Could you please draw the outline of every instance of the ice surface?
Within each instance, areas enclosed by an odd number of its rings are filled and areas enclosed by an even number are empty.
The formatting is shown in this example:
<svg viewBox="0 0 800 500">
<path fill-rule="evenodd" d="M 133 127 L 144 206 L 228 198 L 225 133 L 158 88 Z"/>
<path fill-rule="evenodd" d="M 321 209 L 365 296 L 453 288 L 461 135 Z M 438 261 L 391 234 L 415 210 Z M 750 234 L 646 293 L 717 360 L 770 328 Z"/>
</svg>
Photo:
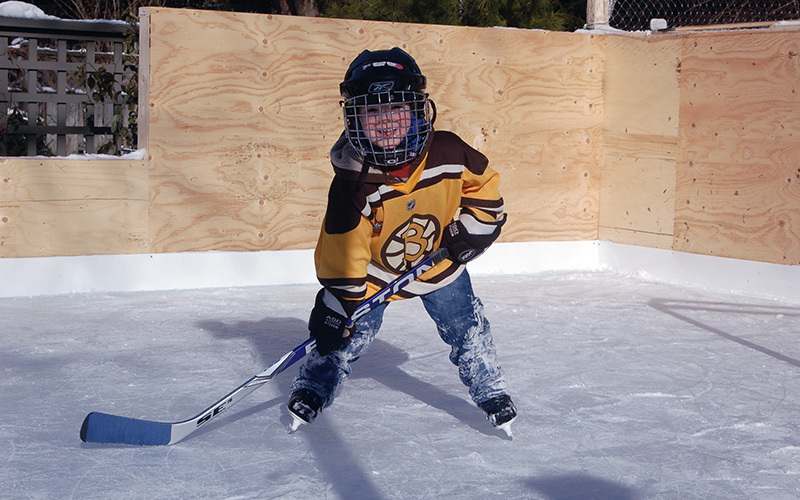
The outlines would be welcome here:
<svg viewBox="0 0 800 500">
<path fill-rule="evenodd" d="M 483 301 L 520 415 L 514 425 L 514 441 L 492 428 L 471 401 L 419 301 L 391 304 L 379 339 L 354 367 L 354 374 L 336 400 L 314 423 L 288 434 L 289 416 L 284 407 L 294 366 L 176 446 L 148 448 L 81 444 L 80 423 L 90 410 L 168 422 L 191 417 L 306 339 L 305 323 L 317 286 L 305 285 L 0 299 L 0 322 L 3 417 L 0 421 L 0 497 L 12 499 L 442 499 L 500 498 L 561 500 L 720 499 L 800 499 L 800 312 L 797 304 L 681 287 L 600 272 L 474 277 L 476 290 Z"/>
</svg>

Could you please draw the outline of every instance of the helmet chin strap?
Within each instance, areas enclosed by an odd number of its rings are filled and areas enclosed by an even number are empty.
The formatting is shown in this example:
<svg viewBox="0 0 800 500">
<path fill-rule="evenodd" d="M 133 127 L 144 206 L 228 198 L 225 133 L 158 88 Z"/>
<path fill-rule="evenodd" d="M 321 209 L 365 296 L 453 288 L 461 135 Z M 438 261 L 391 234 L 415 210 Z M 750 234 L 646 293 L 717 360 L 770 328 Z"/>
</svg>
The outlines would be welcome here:
<svg viewBox="0 0 800 500">
<path fill-rule="evenodd" d="M 359 191 L 363 186 L 365 182 L 366 176 L 369 170 L 369 164 L 366 159 L 362 159 L 362 164 L 356 184 L 356 191 Z"/>
<path fill-rule="evenodd" d="M 383 168 L 378 168 L 382 171 L 390 174 L 399 179 L 407 179 L 410 172 L 410 166 L 413 161 L 413 159 L 398 165 L 391 169 L 387 167 Z M 371 165 L 366 158 L 362 160 L 361 168 L 356 183 L 356 191 L 360 190 L 364 184 Z"/>
</svg>

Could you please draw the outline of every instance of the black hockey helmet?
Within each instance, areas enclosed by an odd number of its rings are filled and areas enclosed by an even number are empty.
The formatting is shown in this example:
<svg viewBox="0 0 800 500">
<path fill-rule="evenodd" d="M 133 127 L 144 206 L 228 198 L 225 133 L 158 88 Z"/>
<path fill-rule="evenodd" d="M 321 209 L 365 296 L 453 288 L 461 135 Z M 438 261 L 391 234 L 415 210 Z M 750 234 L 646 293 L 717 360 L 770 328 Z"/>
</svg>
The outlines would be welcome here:
<svg viewBox="0 0 800 500">
<path fill-rule="evenodd" d="M 357 56 L 350 65 L 340 86 L 340 93 L 344 99 L 343 107 L 346 130 L 349 141 L 361 158 L 366 162 L 384 170 L 392 170 L 414 159 L 423 149 L 429 137 L 435 117 L 434 108 L 425 91 L 426 80 L 415 60 L 402 49 L 396 47 L 389 50 L 370 51 L 366 50 Z M 368 131 L 364 129 L 372 105 L 385 105 L 390 104 L 405 104 L 411 113 L 411 126 L 396 138 L 399 143 L 394 147 L 384 149 L 367 139 Z"/>
<path fill-rule="evenodd" d="M 390 91 L 402 91 L 423 92 L 426 85 L 426 78 L 421 72 L 415 60 L 407 53 L 398 47 L 387 50 L 372 51 L 366 50 L 357 56 L 350 65 L 340 86 L 340 93 L 345 99 L 366 94 L 378 94 Z"/>
</svg>

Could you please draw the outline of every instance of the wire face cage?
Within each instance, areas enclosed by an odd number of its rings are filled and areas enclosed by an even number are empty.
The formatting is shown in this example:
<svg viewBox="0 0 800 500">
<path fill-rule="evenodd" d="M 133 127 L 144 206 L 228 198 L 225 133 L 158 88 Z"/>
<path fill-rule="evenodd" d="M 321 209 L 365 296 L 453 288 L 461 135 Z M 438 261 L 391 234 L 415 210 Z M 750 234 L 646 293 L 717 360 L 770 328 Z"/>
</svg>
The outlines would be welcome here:
<svg viewBox="0 0 800 500">
<path fill-rule="evenodd" d="M 349 141 L 362 159 L 380 168 L 389 169 L 411 161 L 423 150 L 432 129 L 433 120 L 431 102 L 426 94 L 412 91 L 391 91 L 359 95 L 345 100 L 343 104 L 343 112 Z"/>
</svg>

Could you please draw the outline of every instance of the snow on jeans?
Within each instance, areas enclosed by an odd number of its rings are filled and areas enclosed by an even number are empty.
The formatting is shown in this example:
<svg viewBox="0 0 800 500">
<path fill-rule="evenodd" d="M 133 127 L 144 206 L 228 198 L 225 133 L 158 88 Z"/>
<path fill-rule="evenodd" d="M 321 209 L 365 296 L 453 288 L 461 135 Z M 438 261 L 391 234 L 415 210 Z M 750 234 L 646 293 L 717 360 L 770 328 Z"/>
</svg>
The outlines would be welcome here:
<svg viewBox="0 0 800 500">
<path fill-rule="evenodd" d="M 507 386 L 501 369 L 498 364 L 488 321 L 484 316 L 484 309 L 480 299 L 474 296 L 471 282 L 466 269 L 453 283 L 434 292 L 420 297 L 426 310 L 435 323 L 440 337 L 451 347 L 450 360 L 458 369 L 460 379 L 469 389 L 470 395 L 475 403 L 480 403 L 498 395 L 507 393 Z M 302 388 L 309 389 L 323 397 L 325 407 L 331 403 L 337 389 L 350 375 L 352 362 L 357 361 L 366 351 L 374 339 L 381 325 L 385 308 L 389 303 L 384 303 L 357 321 L 351 343 L 346 347 L 323 357 L 314 349 L 301 367 L 291 387 L 292 392 Z"/>
</svg>

